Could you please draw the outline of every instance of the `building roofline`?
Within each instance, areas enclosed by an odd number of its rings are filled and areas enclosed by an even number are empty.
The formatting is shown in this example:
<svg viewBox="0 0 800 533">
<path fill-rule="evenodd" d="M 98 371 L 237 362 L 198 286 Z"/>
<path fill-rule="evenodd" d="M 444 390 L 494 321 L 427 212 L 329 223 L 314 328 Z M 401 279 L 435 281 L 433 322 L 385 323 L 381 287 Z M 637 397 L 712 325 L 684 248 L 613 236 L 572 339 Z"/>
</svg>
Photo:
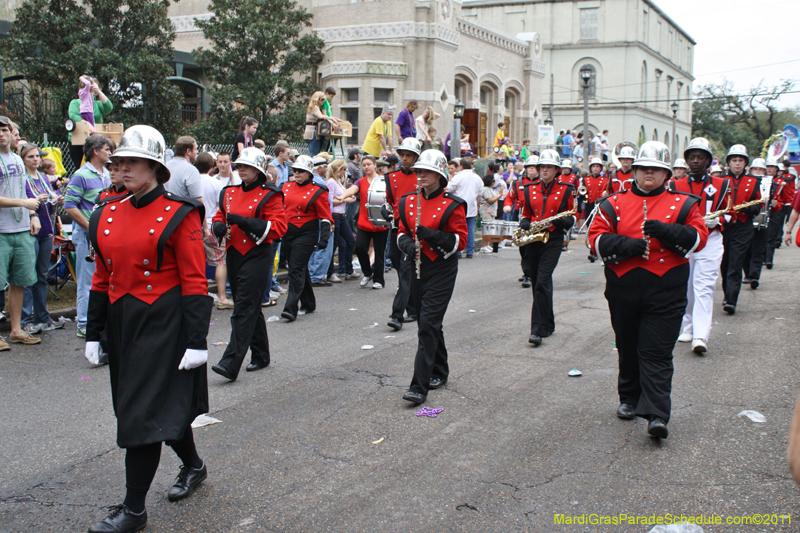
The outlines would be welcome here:
<svg viewBox="0 0 800 533">
<path fill-rule="evenodd" d="M 566 1 L 576 1 L 574 0 L 463 0 L 463 8 L 515 5 L 545 3 L 563 3 Z M 694 46 L 698 43 L 684 30 L 652 0 L 641 0 L 646 4 L 656 11 L 690 41 Z"/>
</svg>

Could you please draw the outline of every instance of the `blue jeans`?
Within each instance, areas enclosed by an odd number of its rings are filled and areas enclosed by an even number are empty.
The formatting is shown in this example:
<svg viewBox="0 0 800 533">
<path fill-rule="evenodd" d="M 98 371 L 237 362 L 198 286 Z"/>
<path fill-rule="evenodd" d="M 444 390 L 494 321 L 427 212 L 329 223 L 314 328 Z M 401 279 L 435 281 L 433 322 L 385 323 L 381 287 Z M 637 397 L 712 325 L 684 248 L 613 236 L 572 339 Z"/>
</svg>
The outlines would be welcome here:
<svg viewBox="0 0 800 533">
<path fill-rule="evenodd" d="M 335 236 L 331 234 L 326 248 L 322 250 L 318 249 L 314 251 L 310 259 L 308 266 L 309 273 L 312 283 L 316 283 L 326 278 L 328 270 L 333 254 Z"/>
<path fill-rule="evenodd" d="M 466 217 L 466 219 L 468 230 L 468 234 L 466 246 L 465 251 L 466 254 L 470 255 L 474 254 L 475 242 L 475 229 L 476 217 Z M 460 251 L 457 255 L 461 256 Z"/>
<path fill-rule="evenodd" d="M 317 138 L 316 134 L 314 134 L 312 140 L 306 140 L 308 145 L 309 155 L 312 157 L 316 156 L 321 150 L 321 146 L 322 140 Z"/>
<path fill-rule="evenodd" d="M 338 274 L 353 274 L 352 257 L 353 257 L 355 242 L 351 228 L 345 216 L 334 214 L 335 230 L 335 236 L 337 240 L 337 244 L 339 249 L 339 259 Z"/>
<path fill-rule="evenodd" d="M 53 245 L 52 237 L 35 237 L 34 245 L 36 256 L 35 265 L 37 276 L 37 282 L 33 285 L 24 289 L 21 324 L 24 325 L 31 323 L 38 324 L 48 324 L 51 320 L 46 303 L 48 289 L 47 278 L 50 265 L 50 257 Z"/>
<path fill-rule="evenodd" d="M 86 261 L 85 258 L 88 254 L 89 248 L 88 234 L 83 228 L 75 223 L 71 239 L 75 247 L 76 258 L 75 263 L 77 290 L 77 299 L 76 303 L 77 311 L 77 327 L 80 329 L 86 329 L 89 298 L 92 283 L 92 279 L 95 269 L 95 263 Z"/>
</svg>

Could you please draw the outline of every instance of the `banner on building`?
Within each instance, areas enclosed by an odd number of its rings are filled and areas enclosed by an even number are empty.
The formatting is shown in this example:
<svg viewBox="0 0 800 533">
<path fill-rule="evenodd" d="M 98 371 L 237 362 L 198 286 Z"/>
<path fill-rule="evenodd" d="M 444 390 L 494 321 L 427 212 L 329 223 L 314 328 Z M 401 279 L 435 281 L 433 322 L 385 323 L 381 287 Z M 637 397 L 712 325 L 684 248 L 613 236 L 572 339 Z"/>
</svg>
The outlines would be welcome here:
<svg viewBox="0 0 800 533">
<path fill-rule="evenodd" d="M 550 125 L 538 125 L 538 139 L 537 144 L 540 146 L 550 146 L 555 145 L 555 141 L 554 126 Z"/>
</svg>

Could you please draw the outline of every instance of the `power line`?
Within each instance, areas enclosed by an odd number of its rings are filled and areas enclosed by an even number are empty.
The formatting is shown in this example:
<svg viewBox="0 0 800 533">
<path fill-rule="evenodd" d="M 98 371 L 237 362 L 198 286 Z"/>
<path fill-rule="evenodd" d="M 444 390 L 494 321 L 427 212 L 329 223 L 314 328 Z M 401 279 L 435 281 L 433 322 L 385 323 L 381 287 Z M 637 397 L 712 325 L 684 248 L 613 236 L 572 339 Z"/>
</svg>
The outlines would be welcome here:
<svg viewBox="0 0 800 533">
<path fill-rule="evenodd" d="M 591 104 L 592 106 L 605 105 L 632 104 L 654 104 L 676 102 L 682 102 L 686 101 L 693 102 L 701 100 L 719 99 L 719 96 L 697 96 L 699 97 L 685 98 L 676 98 L 653 100 L 614 101 L 608 102 L 598 102 Z M 754 95 L 749 94 L 743 94 L 729 95 L 730 97 L 739 98 L 754 96 L 766 96 L 772 93 L 758 93 Z M 570 102 L 568 103 L 554 103 L 553 106 L 574 106 L 582 105 L 582 102 L 576 103 Z M 782 92 L 781 95 L 792 94 L 796 94 L 800 93 L 800 90 Z"/>
</svg>

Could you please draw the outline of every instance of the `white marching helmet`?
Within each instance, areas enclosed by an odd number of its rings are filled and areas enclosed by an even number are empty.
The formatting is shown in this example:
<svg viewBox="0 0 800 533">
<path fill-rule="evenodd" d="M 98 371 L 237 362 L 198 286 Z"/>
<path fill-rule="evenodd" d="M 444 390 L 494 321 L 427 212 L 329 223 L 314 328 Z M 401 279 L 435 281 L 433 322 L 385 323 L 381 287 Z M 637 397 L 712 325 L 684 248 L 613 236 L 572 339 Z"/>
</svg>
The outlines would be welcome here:
<svg viewBox="0 0 800 533">
<path fill-rule="evenodd" d="M 733 157 L 739 156 L 745 158 L 746 162 L 749 162 L 749 157 L 747 153 L 747 150 L 745 146 L 741 144 L 736 144 L 731 146 L 727 155 L 726 156 L 726 163 Z"/>
<path fill-rule="evenodd" d="M 267 176 L 266 170 L 266 162 L 267 162 L 265 154 L 259 149 L 254 147 L 248 147 L 243 150 L 233 164 L 237 165 L 241 164 L 253 167 L 260 171 L 262 175 Z"/>
<path fill-rule="evenodd" d="M 166 147 L 164 139 L 161 133 L 153 127 L 145 125 L 135 125 L 125 130 L 118 145 L 111 158 L 124 157 L 133 157 L 146 159 L 154 161 L 160 164 L 169 176 L 170 172 L 165 163 L 165 159 Z"/>
<path fill-rule="evenodd" d="M 757 168 L 766 170 L 766 166 L 765 161 L 763 158 L 755 158 L 750 165 L 750 168 Z"/>
<path fill-rule="evenodd" d="M 635 160 L 636 156 L 636 153 L 633 147 L 629 146 L 623 146 L 617 158 L 618 159 L 630 159 Z"/>
<path fill-rule="evenodd" d="M 544 149 L 540 154 L 539 159 L 537 165 L 552 165 L 558 167 L 562 166 L 559 155 L 557 151 L 552 149 Z"/>
<path fill-rule="evenodd" d="M 673 166 L 674 169 L 678 168 L 682 168 L 688 170 L 688 167 L 684 159 L 678 158 L 677 158 Z"/>
<path fill-rule="evenodd" d="M 562 161 L 560 165 L 562 169 L 565 168 L 572 169 L 572 160 L 568 158 Z"/>
<path fill-rule="evenodd" d="M 411 152 L 419 156 L 421 152 L 421 142 L 417 139 L 412 137 L 408 137 L 403 139 L 400 145 L 396 148 L 396 152 L 405 151 Z"/>
<path fill-rule="evenodd" d="M 692 138 L 684 152 L 684 159 L 689 159 L 688 153 L 692 150 L 700 150 L 705 152 L 708 156 L 710 162 L 713 158 L 713 154 L 712 154 L 708 140 L 702 137 Z"/>
<path fill-rule="evenodd" d="M 779 163 L 778 166 L 778 170 L 781 170 L 786 171 L 786 167 L 785 166 L 783 163 Z"/>
<path fill-rule="evenodd" d="M 590 167 L 593 165 L 600 165 L 602 168 L 603 164 L 602 159 L 595 157 L 590 160 Z"/>
<path fill-rule="evenodd" d="M 633 164 L 634 167 L 649 167 L 662 168 L 666 170 L 671 174 L 671 156 L 669 148 L 663 143 L 658 141 L 647 141 L 640 148 L 636 159 Z"/>
<path fill-rule="evenodd" d="M 446 179 L 447 177 L 447 159 L 442 151 L 430 149 L 422 152 L 422 153 L 417 161 L 411 168 L 414 169 L 430 170 L 439 174 Z"/>
<path fill-rule="evenodd" d="M 768 156 L 766 160 L 766 166 L 773 166 L 778 167 L 780 163 L 779 162 L 777 158 L 773 156 Z"/>
<path fill-rule="evenodd" d="M 314 165 L 313 161 L 311 157 L 307 155 L 299 155 L 296 159 L 292 165 L 292 169 L 300 171 L 306 171 L 313 174 Z"/>
<path fill-rule="evenodd" d="M 524 167 L 534 166 L 538 165 L 539 158 L 540 157 L 536 155 L 532 155 L 527 158 L 527 159 L 524 164 Z"/>
<path fill-rule="evenodd" d="M 718 172 L 722 173 L 723 171 L 722 167 L 720 165 L 716 164 L 711 166 L 709 173 L 712 174 L 716 172 Z"/>
</svg>

